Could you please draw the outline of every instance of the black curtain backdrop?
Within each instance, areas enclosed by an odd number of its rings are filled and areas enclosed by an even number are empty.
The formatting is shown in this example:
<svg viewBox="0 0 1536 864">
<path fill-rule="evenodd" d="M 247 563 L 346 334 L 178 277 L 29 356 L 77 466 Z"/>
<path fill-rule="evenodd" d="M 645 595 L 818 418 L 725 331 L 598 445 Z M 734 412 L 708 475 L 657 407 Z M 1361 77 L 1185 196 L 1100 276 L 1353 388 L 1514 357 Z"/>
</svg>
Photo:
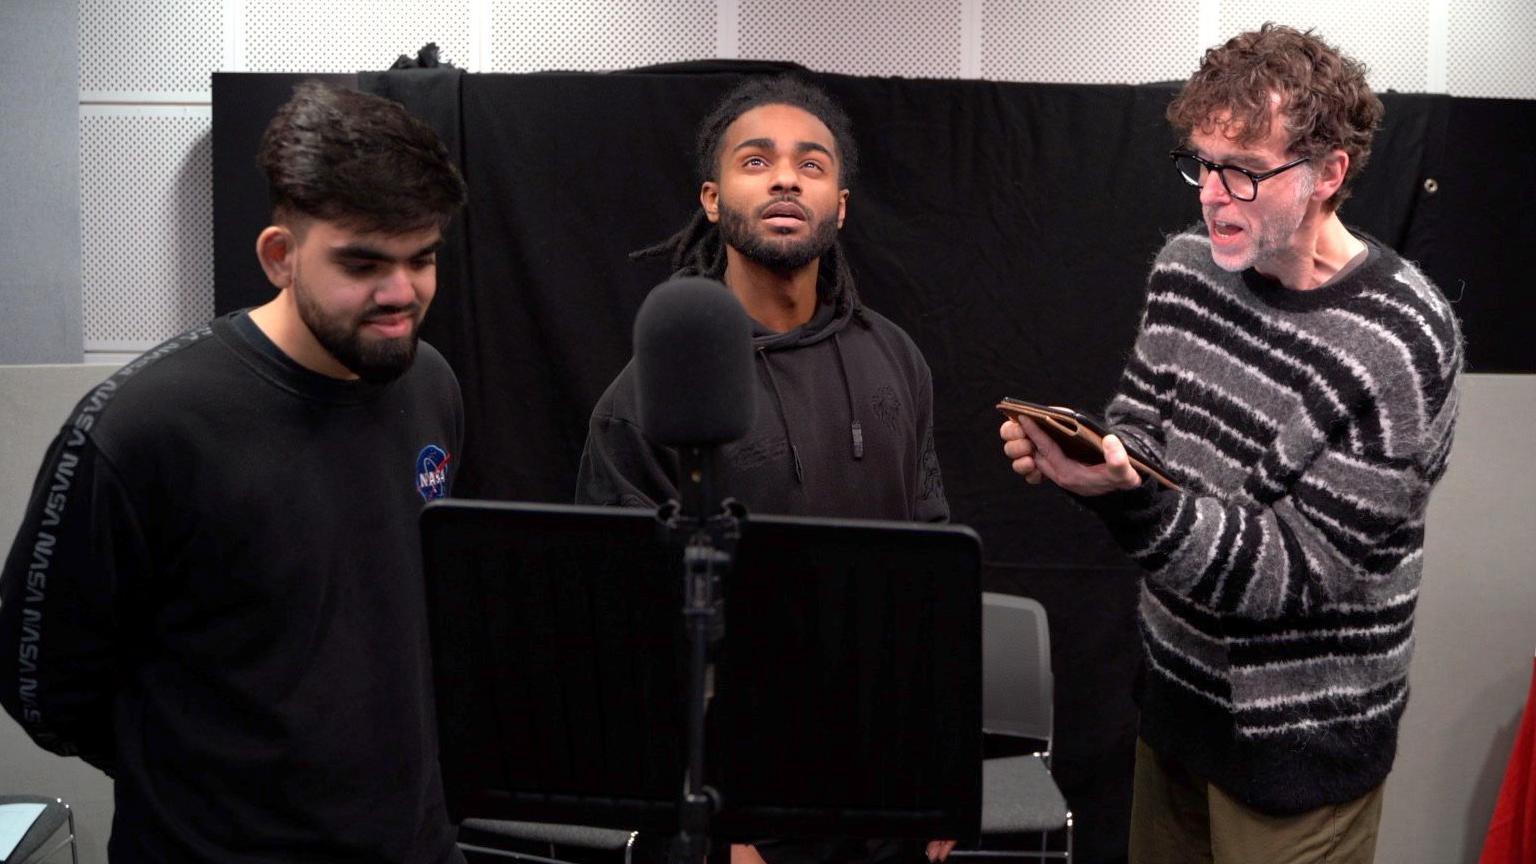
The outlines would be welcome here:
<svg viewBox="0 0 1536 864">
<path fill-rule="evenodd" d="M 985 542 L 987 588 L 1039 598 L 1051 617 L 1057 692 L 1057 776 L 1078 817 L 1079 861 L 1123 859 L 1136 712 L 1130 693 L 1140 654 L 1133 616 L 1137 573 L 1091 517 L 1053 489 L 1028 487 L 1007 469 L 996 435 L 999 396 L 1101 408 L 1115 383 L 1139 318 L 1147 269 L 1164 237 L 1198 218 L 1196 194 L 1177 177 L 1165 154 L 1176 142 L 1161 114 L 1178 85 L 1047 85 L 809 75 L 838 98 L 852 117 L 863 160 L 842 236 L 864 301 L 908 330 L 933 368 L 937 444 L 955 521 L 975 527 Z M 627 254 L 675 232 L 699 205 L 691 155 L 694 127 L 723 92 L 764 65 L 711 62 L 612 74 L 465 75 L 446 71 L 363 73 L 358 86 L 398 99 L 441 131 L 463 167 L 471 197 L 440 261 L 440 289 L 423 334 L 449 358 L 463 385 L 469 429 L 456 496 L 568 503 L 592 405 L 629 356 L 632 319 L 647 291 L 669 274 L 664 260 L 632 262 Z M 1536 328 L 1536 296 L 1528 288 L 1536 251 L 1535 161 L 1508 158 L 1511 142 L 1536 138 L 1536 102 L 1386 93 L 1386 125 L 1343 218 L 1416 259 L 1454 302 L 1463 319 L 1473 372 L 1536 372 L 1522 335 Z M 251 158 L 264 121 L 287 96 L 295 76 L 214 75 L 214 166 L 218 312 L 254 305 L 271 296 L 249 248 L 265 221 L 265 190 Z"/>
</svg>

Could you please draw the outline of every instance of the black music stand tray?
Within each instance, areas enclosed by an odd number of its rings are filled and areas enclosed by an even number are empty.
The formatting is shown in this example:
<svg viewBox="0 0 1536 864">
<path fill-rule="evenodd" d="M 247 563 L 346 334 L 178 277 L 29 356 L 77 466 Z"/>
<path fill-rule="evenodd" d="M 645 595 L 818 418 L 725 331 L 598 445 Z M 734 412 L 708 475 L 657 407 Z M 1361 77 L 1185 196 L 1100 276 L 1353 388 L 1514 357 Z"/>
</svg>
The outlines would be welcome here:
<svg viewBox="0 0 1536 864">
<path fill-rule="evenodd" d="M 743 521 L 734 566 L 724 583 L 724 641 L 718 651 L 707 729 L 706 782 L 720 797 L 709 831 L 719 841 L 818 836 L 976 839 L 981 796 L 980 543 L 968 527 L 752 515 Z M 446 500 L 430 503 L 421 518 L 443 779 L 450 817 L 564 823 L 673 835 L 686 757 L 682 553 L 649 510 Z"/>
</svg>

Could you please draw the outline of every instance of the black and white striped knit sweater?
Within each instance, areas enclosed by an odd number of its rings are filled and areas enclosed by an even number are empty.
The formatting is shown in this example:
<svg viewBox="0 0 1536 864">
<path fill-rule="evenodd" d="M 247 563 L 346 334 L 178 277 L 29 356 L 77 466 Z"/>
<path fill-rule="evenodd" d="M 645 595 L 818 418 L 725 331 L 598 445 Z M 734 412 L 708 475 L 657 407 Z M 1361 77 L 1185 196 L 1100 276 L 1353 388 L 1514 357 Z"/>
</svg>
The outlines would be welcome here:
<svg viewBox="0 0 1536 864">
<path fill-rule="evenodd" d="M 1184 489 L 1178 493 L 1151 485 L 1083 501 L 1102 516 L 1117 540 L 1145 571 L 1138 604 L 1147 664 L 1140 691 L 1142 737 L 1158 752 L 1177 759 L 1239 800 L 1268 813 L 1295 813 L 1356 798 L 1383 781 L 1394 759 L 1398 724 L 1405 705 L 1414 613 L 1423 562 L 1424 518 L 1430 489 L 1444 471 L 1454 429 L 1462 348 L 1457 322 L 1444 296 L 1412 265 L 1368 237 L 1369 258 L 1344 278 L 1311 291 L 1291 291 L 1251 270 L 1234 275 L 1215 267 L 1203 224 L 1170 239 L 1154 263 L 1141 330 L 1107 415 L 1118 432 L 1161 457 Z"/>
</svg>

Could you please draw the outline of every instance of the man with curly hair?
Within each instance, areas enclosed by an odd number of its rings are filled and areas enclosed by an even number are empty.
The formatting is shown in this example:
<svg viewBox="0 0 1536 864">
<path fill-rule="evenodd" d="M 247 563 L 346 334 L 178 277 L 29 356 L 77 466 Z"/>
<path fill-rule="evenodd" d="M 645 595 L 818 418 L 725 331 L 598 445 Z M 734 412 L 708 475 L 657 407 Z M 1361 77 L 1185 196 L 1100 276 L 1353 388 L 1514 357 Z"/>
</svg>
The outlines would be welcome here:
<svg viewBox="0 0 1536 864">
<path fill-rule="evenodd" d="M 1211 50 L 1167 111 L 1184 143 L 1170 155 L 1182 177 L 1199 191 L 1203 220 L 1166 243 L 1151 272 L 1141 329 L 1107 414 L 1114 430 L 1097 465 L 1074 461 L 1028 420 L 1003 424 L 1004 453 L 1029 483 L 1051 480 L 1101 517 L 1115 539 L 1142 569 L 1138 616 L 1145 650 L 1130 840 L 1132 862 L 1370 862 L 1403 710 L 1429 494 L 1445 468 L 1457 412 L 1462 346 L 1457 322 L 1443 295 L 1413 264 L 1339 219 L 1339 207 L 1366 161 L 1383 111 L 1359 65 L 1311 33 L 1268 24 Z M 1130 466 L 1122 437 L 1161 459 L 1180 489 L 1162 487 Z"/>
</svg>

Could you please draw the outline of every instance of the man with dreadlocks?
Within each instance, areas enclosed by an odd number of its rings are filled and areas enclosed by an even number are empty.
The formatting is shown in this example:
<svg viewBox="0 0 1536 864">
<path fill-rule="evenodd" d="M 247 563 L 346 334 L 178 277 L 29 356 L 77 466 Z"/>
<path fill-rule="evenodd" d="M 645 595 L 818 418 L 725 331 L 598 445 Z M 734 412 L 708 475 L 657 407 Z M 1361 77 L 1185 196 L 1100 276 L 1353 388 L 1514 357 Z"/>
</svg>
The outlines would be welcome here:
<svg viewBox="0 0 1536 864">
<path fill-rule="evenodd" d="M 670 253 L 678 275 L 701 275 L 723 280 L 753 320 L 759 387 L 756 425 L 744 438 L 721 448 L 725 488 L 755 512 L 942 522 L 949 517 L 932 436 L 930 371 L 916 345 L 899 327 L 861 304 L 838 239 L 858 158 L 847 117 L 824 92 L 794 78 L 750 79 L 729 93 L 702 124 L 697 141 L 701 209 L 681 232 L 638 255 Z M 638 426 L 633 362 L 611 384 L 593 410 L 578 479 L 578 502 L 651 507 L 676 496 L 676 453 L 645 441 Z"/>
<path fill-rule="evenodd" d="M 905 331 L 861 304 L 836 234 L 843 224 L 858 157 L 848 117 L 823 91 L 792 77 L 751 78 L 727 94 L 701 125 L 696 144 L 701 208 L 682 232 L 636 255 L 670 254 L 677 275 L 700 275 L 722 280 L 753 319 L 757 367 L 757 422 L 744 438 L 721 447 L 722 486 L 753 512 L 924 521 L 946 521 L 948 512 L 933 442 L 931 373 L 920 352 Z M 594 408 L 578 478 L 578 503 L 650 507 L 677 496 L 677 453 L 645 441 L 639 426 L 633 361 L 615 379 Z M 923 845 L 861 840 L 813 842 L 770 841 L 755 847 L 769 862 L 812 860 L 921 860 Z M 929 860 L 944 858 L 954 843 L 936 840 L 925 849 Z M 752 848 L 736 847 L 732 858 L 753 860 Z"/>
</svg>

